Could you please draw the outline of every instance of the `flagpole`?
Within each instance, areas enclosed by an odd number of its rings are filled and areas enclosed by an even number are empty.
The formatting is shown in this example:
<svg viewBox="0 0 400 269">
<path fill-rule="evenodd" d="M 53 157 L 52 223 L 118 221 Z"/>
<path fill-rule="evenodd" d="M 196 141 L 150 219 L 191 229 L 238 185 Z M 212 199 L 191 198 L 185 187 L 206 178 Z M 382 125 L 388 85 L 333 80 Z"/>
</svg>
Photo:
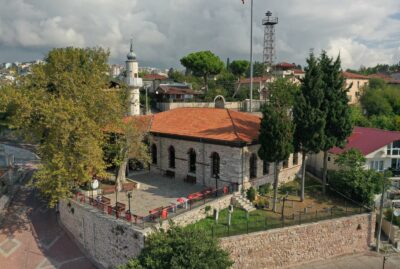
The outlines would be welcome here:
<svg viewBox="0 0 400 269">
<path fill-rule="evenodd" d="M 249 108 L 250 106 L 250 112 L 252 112 L 252 108 L 253 90 L 253 0 L 251 0 L 251 13 L 250 32 L 250 103 Z"/>
</svg>

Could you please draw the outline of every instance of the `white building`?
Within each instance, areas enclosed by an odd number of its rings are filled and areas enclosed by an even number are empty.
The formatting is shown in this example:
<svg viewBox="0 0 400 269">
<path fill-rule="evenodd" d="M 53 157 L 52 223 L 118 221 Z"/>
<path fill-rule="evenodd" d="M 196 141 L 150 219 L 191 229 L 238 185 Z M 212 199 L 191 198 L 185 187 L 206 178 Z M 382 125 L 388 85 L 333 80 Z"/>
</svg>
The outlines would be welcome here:
<svg viewBox="0 0 400 269">
<path fill-rule="evenodd" d="M 126 81 L 128 88 L 128 92 L 129 108 L 128 115 L 140 115 L 140 94 L 139 90 L 143 85 L 143 81 L 139 77 L 138 72 L 139 74 L 138 63 L 136 58 L 136 54 L 133 51 L 133 42 L 131 39 L 130 51 L 127 55 L 126 66 Z"/>
<path fill-rule="evenodd" d="M 149 142 L 152 159 L 151 170 L 181 180 L 212 187 L 234 184 L 247 188 L 251 186 L 258 186 L 273 182 L 273 165 L 262 161 L 257 154 L 259 147 L 258 140 L 260 125 L 260 117 L 246 113 L 226 109 L 206 108 L 178 108 L 148 116 L 134 117 L 134 119 L 140 119 L 145 127 L 149 132 Z M 280 182 L 293 180 L 299 172 L 301 167 L 301 154 L 291 154 L 288 160 L 280 164 Z"/>
<path fill-rule="evenodd" d="M 357 149 L 366 157 L 365 169 L 373 169 L 377 171 L 383 171 L 389 169 L 393 171 L 394 175 L 400 176 L 399 171 L 400 173 L 400 132 L 383 130 L 374 128 L 355 127 L 351 136 L 348 138 L 348 142 L 344 148 L 340 148 L 336 147 L 331 149 L 328 154 L 328 169 L 337 171 L 338 167 L 335 163 L 335 160 L 338 155 L 352 148 Z M 323 153 L 321 152 L 318 154 L 311 155 L 307 162 L 308 169 L 316 175 L 321 175 L 323 166 Z"/>
</svg>

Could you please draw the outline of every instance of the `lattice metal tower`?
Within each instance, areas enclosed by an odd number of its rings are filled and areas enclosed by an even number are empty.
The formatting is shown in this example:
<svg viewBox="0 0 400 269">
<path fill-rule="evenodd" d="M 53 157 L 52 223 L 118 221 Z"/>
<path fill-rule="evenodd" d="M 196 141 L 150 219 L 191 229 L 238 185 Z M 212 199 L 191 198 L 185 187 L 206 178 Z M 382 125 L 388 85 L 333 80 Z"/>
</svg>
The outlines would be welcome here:
<svg viewBox="0 0 400 269">
<path fill-rule="evenodd" d="M 271 69 L 273 65 L 276 56 L 275 53 L 275 25 L 278 24 L 278 18 L 276 17 L 272 17 L 272 13 L 273 12 L 269 11 L 266 13 L 266 17 L 262 20 L 262 24 L 265 26 L 264 35 L 264 43 L 263 56 L 264 68 L 264 72 L 267 73 L 271 72 Z"/>
</svg>

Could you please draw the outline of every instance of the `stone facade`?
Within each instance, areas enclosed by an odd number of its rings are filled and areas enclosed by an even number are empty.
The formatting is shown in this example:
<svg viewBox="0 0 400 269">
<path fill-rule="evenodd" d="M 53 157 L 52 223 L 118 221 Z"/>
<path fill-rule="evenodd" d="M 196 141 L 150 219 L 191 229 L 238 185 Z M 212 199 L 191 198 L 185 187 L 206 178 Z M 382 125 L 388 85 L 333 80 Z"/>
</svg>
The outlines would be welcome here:
<svg viewBox="0 0 400 269">
<path fill-rule="evenodd" d="M 278 268 L 311 261 L 315 260 L 324 259 L 340 255 L 349 254 L 367 251 L 374 238 L 375 222 L 375 214 L 363 214 L 331 220 L 321 221 L 316 223 L 306 224 L 279 229 L 274 229 L 261 232 L 224 238 L 220 242 L 221 246 L 228 251 L 235 262 L 233 268 Z"/>
<path fill-rule="evenodd" d="M 259 145 L 255 145 L 239 147 L 195 141 L 151 135 L 150 140 L 151 145 L 155 145 L 157 152 L 157 163 L 154 163 L 150 166 L 152 171 L 164 174 L 168 171 L 174 171 L 176 179 L 184 180 L 188 175 L 196 178 L 196 183 L 215 188 L 216 184 L 216 180 L 212 177 L 212 161 L 211 156 L 214 152 L 218 153 L 220 160 L 220 180 L 218 180 L 218 187 L 231 183 L 236 183 L 240 186 L 247 188 L 273 182 L 273 164 L 270 164 L 269 173 L 264 175 L 263 172 L 263 161 L 259 159 L 257 153 Z M 298 154 L 298 160 L 297 164 L 293 164 L 293 153 L 289 158 L 287 168 L 282 168 L 280 174 L 280 183 L 294 179 L 301 169 L 301 154 Z M 196 170 L 193 174 L 189 170 L 189 150 L 192 149 L 196 152 Z M 250 157 L 255 154 L 257 161 L 256 177 L 250 180 Z M 175 153 L 175 168 L 169 167 L 169 148 L 173 146 Z"/>
<path fill-rule="evenodd" d="M 82 205 L 72 200 L 70 201 L 61 201 L 59 205 L 60 219 L 62 224 L 79 244 L 83 247 L 86 252 L 97 264 L 101 268 L 114 268 L 119 265 L 127 263 L 128 259 L 139 254 L 144 245 L 144 240 L 147 230 L 137 230 L 128 223 L 100 213 L 95 209 Z"/>
</svg>

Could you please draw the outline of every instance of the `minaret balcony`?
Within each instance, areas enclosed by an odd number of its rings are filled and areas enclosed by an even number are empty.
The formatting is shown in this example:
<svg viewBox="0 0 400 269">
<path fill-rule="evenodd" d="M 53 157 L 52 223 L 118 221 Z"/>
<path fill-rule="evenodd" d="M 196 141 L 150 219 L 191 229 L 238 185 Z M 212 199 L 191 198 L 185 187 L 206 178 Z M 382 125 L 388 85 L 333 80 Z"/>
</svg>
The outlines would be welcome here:
<svg viewBox="0 0 400 269">
<path fill-rule="evenodd" d="M 128 78 L 127 83 L 129 87 L 132 87 L 139 88 L 143 86 L 143 83 L 142 78 Z"/>
</svg>

